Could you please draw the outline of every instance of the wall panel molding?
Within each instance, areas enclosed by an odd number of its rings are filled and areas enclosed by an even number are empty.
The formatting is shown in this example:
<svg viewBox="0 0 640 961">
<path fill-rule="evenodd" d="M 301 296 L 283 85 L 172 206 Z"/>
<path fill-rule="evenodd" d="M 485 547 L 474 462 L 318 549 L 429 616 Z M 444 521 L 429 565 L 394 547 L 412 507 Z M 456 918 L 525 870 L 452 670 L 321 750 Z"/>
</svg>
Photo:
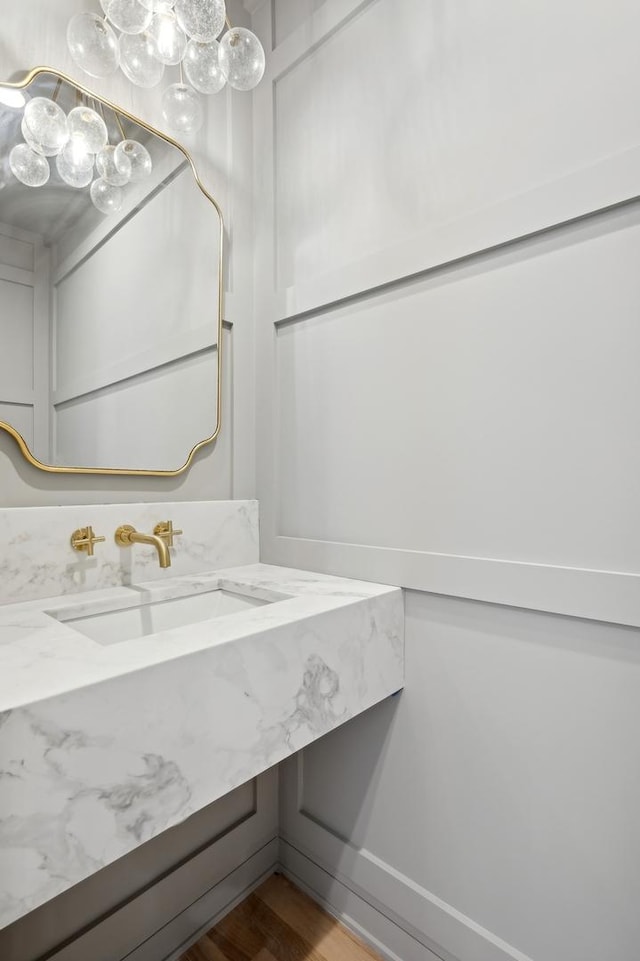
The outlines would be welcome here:
<svg viewBox="0 0 640 961">
<path fill-rule="evenodd" d="M 272 563 L 312 570 L 320 570 L 340 576 L 359 578 L 425 592 L 472 599 L 491 603 L 640 627 L 640 574 L 593 570 L 478 557 L 471 557 L 305 539 L 277 535 L 272 544 L 273 556 Z"/>
<path fill-rule="evenodd" d="M 287 849 L 288 844 L 342 884 L 438 957 L 460 961 L 531 961 L 530 958 L 448 904 L 367 850 L 357 848 L 334 833 L 330 827 L 305 812 L 303 805 L 304 789 L 304 750 L 282 766 L 286 773 L 281 782 L 281 834 L 285 843 L 281 857 L 285 868 L 298 863 Z"/>
<path fill-rule="evenodd" d="M 451 265 L 560 228 L 637 201 L 640 196 L 640 146 L 553 182 L 457 221 L 432 227 L 415 233 L 410 240 L 346 264 L 306 282 L 279 290 L 276 304 L 275 325 L 332 306 L 341 301 L 362 296 L 390 285 L 405 282 L 434 269 Z"/>
<path fill-rule="evenodd" d="M 538 555 L 527 556 L 526 543 L 505 555 L 480 542 L 477 557 L 446 550 L 446 543 L 436 551 L 409 549 L 399 536 L 393 546 L 355 541 L 336 528 L 325 538 L 281 520 L 279 502 L 284 479 L 279 437 L 283 421 L 278 393 L 283 373 L 279 365 L 279 337 L 291 324 L 319 319 L 337 307 L 346 313 L 352 305 L 424 279 L 435 271 L 462 269 L 474 259 L 487 258 L 487 270 L 504 255 L 536 258 L 539 243 L 579 244 L 583 236 L 609 230 L 611 225 L 633 215 L 640 195 L 640 146 L 602 155 L 600 160 L 547 181 L 531 170 L 530 189 L 446 223 L 417 226 L 400 242 L 361 257 L 357 248 L 333 270 L 321 271 L 290 286 L 279 286 L 276 262 L 278 239 L 278 173 L 282 158 L 277 141 L 280 83 L 343 29 L 365 22 L 383 0 L 327 0 L 268 55 L 266 79 L 254 92 L 255 190 L 257 205 L 255 261 L 258 351 L 257 383 L 258 491 L 261 500 L 262 550 L 265 561 L 375 580 L 423 591 L 636 626 L 640 625 L 640 573 L 594 557 L 583 567 L 564 563 L 561 551 L 556 563 L 537 563 Z M 274 34 L 273 3 L 260 5 L 252 23 L 268 48 Z M 332 482 L 339 483 L 338 466 L 332 462 Z M 363 363 L 371 356 L 363 346 Z M 285 403 L 300 401 L 287 395 Z"/>
</svg>

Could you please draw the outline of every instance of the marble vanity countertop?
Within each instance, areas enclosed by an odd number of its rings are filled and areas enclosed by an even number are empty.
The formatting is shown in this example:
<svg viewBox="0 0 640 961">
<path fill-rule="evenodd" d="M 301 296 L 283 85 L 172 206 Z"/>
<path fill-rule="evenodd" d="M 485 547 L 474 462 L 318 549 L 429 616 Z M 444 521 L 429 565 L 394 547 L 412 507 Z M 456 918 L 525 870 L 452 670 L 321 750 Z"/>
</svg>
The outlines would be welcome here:
<svg viewBox="0 0 640 961">
<path fill-rule="evenodd" d="M 397 588 L 260 564 L 8 605 L 0 608 L 0 928 L 6 925 L 220 797 L 402 687 L 404 665 L 402 592 Z M 118 643 L 100 644 L 52 616 L 86 616 L 209 591 L 218 588 L 273 602 L 233 614 Z"/>
</svg>

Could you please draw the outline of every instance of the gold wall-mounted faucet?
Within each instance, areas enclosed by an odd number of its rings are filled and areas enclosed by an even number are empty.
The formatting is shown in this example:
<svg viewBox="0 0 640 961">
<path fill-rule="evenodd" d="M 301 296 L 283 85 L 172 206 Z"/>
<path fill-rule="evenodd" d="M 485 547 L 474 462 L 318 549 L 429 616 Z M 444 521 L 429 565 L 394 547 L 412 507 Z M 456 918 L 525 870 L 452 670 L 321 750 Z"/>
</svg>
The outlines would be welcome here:
<svg viewBox="0 0 640 961">
<path fill-rule="evenodd" d="M 79 552 L 84 552 L 90 557 L 94 556 L 94 544 L 105 541 L 105 536 L 95 536 L 93 530 L 92 526 L 88 526 L 77 529 L 71 536 L 70 542 L 73 549 Z"/>
<path fill-rule="evenodd" d="M 157 550 L 159 561 L 160 568 L 167 568 L 171 566 L 171 559 L 168 544 L 162 537 L 155 534 L 147 534 L 139 532 L 132 525 L 120 525 L 115 532 L 115 541 L 118 546 L 123 547 L 132 547 L 134 543 L 154 546 Z"/>
</svg>

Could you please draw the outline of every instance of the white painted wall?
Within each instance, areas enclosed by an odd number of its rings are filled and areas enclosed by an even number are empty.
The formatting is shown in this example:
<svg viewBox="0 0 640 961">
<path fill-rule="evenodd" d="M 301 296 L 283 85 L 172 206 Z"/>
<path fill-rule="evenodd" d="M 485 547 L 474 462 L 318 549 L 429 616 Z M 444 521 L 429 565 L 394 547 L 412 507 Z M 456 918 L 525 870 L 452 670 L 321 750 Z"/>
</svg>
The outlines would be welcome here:
<svg viewBox="0 0 640 961">
<path fill-rule="evenodd" d="M 636 508 L 640 425 L 640 382 L 637 377 L 640 232 L 640 78 L 632 38 L 640 26 L 638 7 L 627 0 L 525 4 L 427 0 L 275 0 L 256 11 L 253 24 L 270 46 L 266 82 L 254 92 L 257 212 L 256 315 L 258 326 L 258 479 L 264 560 L 407 586 L 407 688 L 400 697 L 325 740 L 288 766 L 283 779 L 282 856 L 289 871 L 380 946 L 387 957 L 457 961 L 594 961 L 637 958 L 640 777 L 634 760 L 640 686 L 636 652 L 640 622 L 640 514 Z"/>
</svg>

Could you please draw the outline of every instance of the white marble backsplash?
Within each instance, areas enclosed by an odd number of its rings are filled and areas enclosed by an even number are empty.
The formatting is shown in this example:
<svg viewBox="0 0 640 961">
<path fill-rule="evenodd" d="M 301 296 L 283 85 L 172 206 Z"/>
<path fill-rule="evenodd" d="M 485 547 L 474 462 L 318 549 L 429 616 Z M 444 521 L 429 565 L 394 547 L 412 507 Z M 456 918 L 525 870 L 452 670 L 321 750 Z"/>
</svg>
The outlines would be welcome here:
<svg viewBox="0 0 640 961">
<path fill-rule="evenodd" d="M 259 560 L 258 517 L 258 502 L 250 500 L 230 501 L 176 502 L 0 509 L 0 605 L 133 583 L 255 563 Z M 183 535 L 175 539 L 175 547 L 171 549 L 172 565 L 169 571 L 160 569 L 156 549 L 141 545 L 121 549 L 114 543 L 114 532 L 122 524 L 129 524 L 146 533 L 151 533 L 156 523 L 172 519 L 175 529 L 183 529 Z M 92 525 L 95 534 L 105 536 L 105 542 L 96 544 L 94 557 L 74 551 L 69 544 L 74 529 Z"/>
</svg>

